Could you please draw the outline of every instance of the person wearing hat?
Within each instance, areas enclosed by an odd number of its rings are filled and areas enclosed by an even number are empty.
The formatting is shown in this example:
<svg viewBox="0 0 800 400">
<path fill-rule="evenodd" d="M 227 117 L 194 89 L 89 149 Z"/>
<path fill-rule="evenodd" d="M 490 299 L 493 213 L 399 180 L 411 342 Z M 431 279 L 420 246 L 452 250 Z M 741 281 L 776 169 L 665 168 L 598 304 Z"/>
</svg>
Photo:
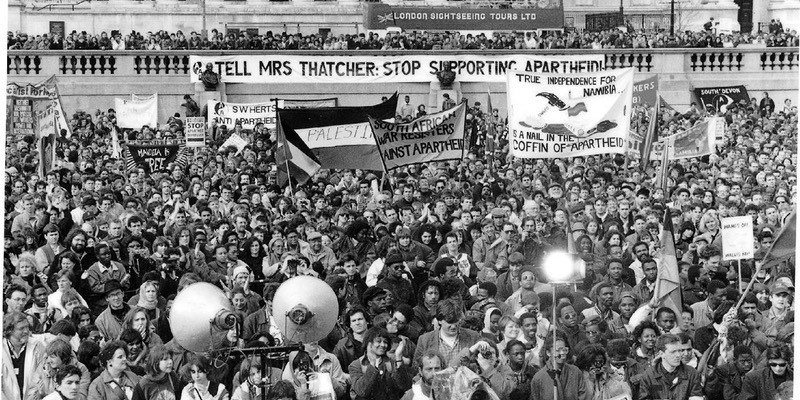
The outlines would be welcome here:
<svg viewBox="0 0 800 400">
<path fill-rule="evenodd" d="M 333 250 L 322 243 L 322 234 L 317 231 L 313 231 L 308 233 L 306 238 L 309 246 L 305 247 L 301 252 L 305 257 L 309 259 L 309 263 L 312 264 L 319 262 L 322 264 L 326 271 L 331 272 L 338 262 L 337 258 Z"/>
<path fill-rule="evenodd" d="M 129 288 L 131 276 L 122 263 L 112 260 L 112 250 L 107 243 L 101 243 L 95 246 L 94 251 L 97 261 L 89 267 L 82 277 L 87 284 L 93 295 L 86 299 L 98 315 L 107 305 L 105 297 L 106 291 L 106 283 L 112 281 L 117 281 L 125 289 Z"/>
<path fill-rule="evenodd" d="M 407 268 L 402 254 L 398 252 L 393 252 L 386 257 L 383 274 L 384 278 L 379 280 L 375 287 L 386 289 L 385 290 L 392 293 L 393 303 L 394 308 L 401 304 L 406 304 L 413 307 L 415 303 L 414 291 L 410 281 L 404 277 Z"/>
<path fill-rule="evenodd" d="M 771 289 L 770 294 L 771 307 L 764 315 L 763 324 L 761 330 L 766 335 L 769 342 L 770 343 L 776 339 L 779 331 L 792 317 L 790 310 L 792 299 L 790 289 L 783 282 L 776 282 Z"/>
<path fill-rule="evenodd" d="M 123 287 L 118 280 L 110 280 L 105 283 L 104 290 L 105 301 L 108 305 L 106 309 L 102 311 L 95 321 L 95 324 L 98 328 L 103 336 L 107 340 L 116 340 L 122 331 L 123 323 L 125 316 L 131 307 L 123 301 Z"/>
<path fill-rule="evenodd" d="M 362 296 L 361 302 L 365 309 L 368 315 L 370 320 L 378 315 L 392 310 L 391 303 L 390 305 L 387 298 L 389 293 L 385 288 L 374 286 L 367 289 Z"/>
</svg>

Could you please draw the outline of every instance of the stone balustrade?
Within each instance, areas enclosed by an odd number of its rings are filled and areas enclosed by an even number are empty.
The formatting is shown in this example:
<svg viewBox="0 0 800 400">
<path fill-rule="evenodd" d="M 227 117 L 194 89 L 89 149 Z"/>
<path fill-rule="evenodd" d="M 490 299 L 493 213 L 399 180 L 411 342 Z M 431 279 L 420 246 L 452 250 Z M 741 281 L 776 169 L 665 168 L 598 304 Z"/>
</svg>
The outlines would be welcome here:
<svg viewBox="0 0 800 400">
<path fill-rule="evenodd" d="M 255 52 L 219 51 L 9 51 L 7 55 L 7 72 L 10 80 L 23 76 L 105 76 L 135 77 L 146 76 L 186 76 L 190 73 L 189 56 L 193 54 L 251 54 Z M 604 54 L 608 68 L 632 67 L 640 73 L 679 74 L 699 74 L 729 72 L 767 72 L 797 72 L 800 53 L 797 48 L 690 49 L 636 49 L 582 50 L 581 53 Z M 575 54 L 574 52 L 562 50 L 519 51 L 540 54 Z M 360 51 L 346 54 L 371 55 L 387 55 L 393 53 L 381 51 Z M 341 52 L 320 52 L 294 51 L 290 54 L 345 54 Z M 503 51 L 485 51 L 481 54 L 508 54 Z M 455 54 L 455 51 L 437 51 L 437 54 Z M 271 54 L 265 51 L 258 54 Z"/>
</svg>

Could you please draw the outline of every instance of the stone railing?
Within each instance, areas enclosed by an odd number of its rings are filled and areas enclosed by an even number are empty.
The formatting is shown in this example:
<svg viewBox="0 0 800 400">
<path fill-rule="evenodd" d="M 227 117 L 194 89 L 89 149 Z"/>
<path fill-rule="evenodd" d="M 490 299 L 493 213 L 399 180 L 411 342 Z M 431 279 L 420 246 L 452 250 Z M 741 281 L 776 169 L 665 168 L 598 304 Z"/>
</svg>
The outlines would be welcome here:
<svg viewBox="0 0 800 400">
<path fill-rule="evenodd" d="M 185 76 L 190 73 L 189 56 L 194 54 L 203 55 L 266 54 L 298 54 L 375 55 L 408 54 L 412 52 L 359 51 L 355 52 L 297 51 L 286 52 L 188 51 L 9 51 L 7 55 L 7 73 L 11 79 L 16 76 L 119 76 L 123 77 L 154 76 Z M 691 49 L 642 49 L 580 50 L 580 54 L 604 54 L 608 68 L 633 67 L 639 73 L 696 74 L 728 72 L 797 72 L 800 59 L 798 48 L 767 48 Z M 540 50 L 536 51 L 518 51 L 522 53 L 551 54 L 577 54 L 567 50 Z M 505 51 L 484 51 L 480 54 L 509 54 Z M 456 54 L 456 51 L 437 51 L 436 54 Z M 429 53 L 424 51 L 413 51 L 414 55 Z"/>
</svg>

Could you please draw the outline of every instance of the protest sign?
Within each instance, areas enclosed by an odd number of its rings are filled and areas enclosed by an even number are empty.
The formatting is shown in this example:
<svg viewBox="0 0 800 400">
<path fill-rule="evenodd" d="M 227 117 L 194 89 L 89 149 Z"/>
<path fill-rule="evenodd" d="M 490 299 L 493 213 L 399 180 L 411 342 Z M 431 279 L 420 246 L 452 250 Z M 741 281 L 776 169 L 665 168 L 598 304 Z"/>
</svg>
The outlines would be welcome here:
<svg viewBox="0 0 800 400">
<path fill-rule="evenodd" d="M 211 63 L 214 71 L 219 74 L 222 82 L 231 83 L 379 83 L 428 83 L 436 80 L 438 73 L 448 68 L 456 74 L 456 80 L 460 82 L 505 82 L 507 71 L 518 70 L 539 73 L 564 74 L 598 72 L 605 68 L 604 56 L 600 54 L 584 55 L 537 55 L 529 54 L 491 55 L 485 54 L 389 55 L 372 54 L 368 55 L 326 55 L 299 55 L 285 54 L 249 55 L 190 56 L 191 82 L 200 82 L 200 77 L 207 63 Z"/>
<path fill-rule="evenodd" d="M 163 171 L 172 163 L 177 159 L 182 146 L 174 144 L 128 144 L 127 151 L 134 166 L 142 167 L 148 173 Z"/>
<path fill-rule="evenodd" d="M 407 123 L 392 123 L 376 119 L 370 117 L 370 124 L 386 170 L 390 170 L 407 165 L 432 161 L 462 159 L 464 155 L 464 141 L 465 105 L 462 103 L 457 107 L 438 113 L 427 115 Z"/>
<path fill-rule="evenodd" d="M 185 129 L 184 129 L 187 147 L 205 147 L 206 131 L 206 125 L 203 117 L 186 117 L 185 122 Z"/>
<path fill-rule="evenodd" d="M 634 106 L 645 105 L 650 107 L 654 107 L 656 103 L 659 84 L 658 75 L 653 76 L 653 77 L 640 81 L 634 83 L 633 86 L 632 105 Z"/>
<path fill-rule="evenodd" d="M 727 111 L 728 107 L 734 104 L 738 104 L 742 100 L 749 104 L 750 97 L 744 85 L 737 86 L 719 87 L 695 88 L 694 92 L 697 98 L 700 102 L 704 110 L 712 113 L 723 112 Z"/>
<path fill-rule="evenodd" d="M 714 148 L 714 135 L 709 132 L 709 121 L 704 121 L 685 131 L 676 134 L 664 139 L 669 141 L 669 159 L 672 160 L 704 156 L 711 154 Z"/>
<path fill-rule="evenodd" d="M 215 100 L 208 100 L 208 126 L 218 126 L 225 125 L 229 129 L 233 129 L 236 124 L 241 124 L 243 129 L 251 130 L 259 123 L 263 123 L 268 129 L 274 129 L 276 125 L 276 102 L 244 103 L 232 103 Z"/>
<path fill-rule="evenodd" d="M 722 252 L 722 261 L 741 259 L 748 259 L 753 257 L 754 253 L 754 245 L 753 222 L 751 216 L 738 216 L 738 217 L 721 218 Z"/>
<path fill-rule="evenodd" d="M 158 122 L 158 97 L 155 95 L 145 99 L 127 99 L 115 98 L 115 108 L 117 119 L 117 125 L 122 128 L 140 129 L 144 126 L 156 127 Z"/>
<path fill-rule="evenodd" d="M 236 154 L 240 153 L 247 145 L 247 141 L 238 134 L 234 132 L 219 148 L 220 151 L 224 150 L 230 147 L 234 147 L 237 151 Z"/>
<path fill-rule="evenodd" d="M 53 76 L 39 83 L 22 85 L 14 83 L 7 83 L 7 98 L 10 105 L 7 109 L 7 118 L 9 122 L 10 134 L 15 135 L 33 135 L 35 127 L 33 106 L 37 103 L 52 104 L 52 110 L 55 115 L 55 129 L 59 134 L 62 130 L 66 130 L 66 136 L 71 138 L 71 126 L 67 120 L 62 106 L 56 78 Z"/>
<path fill-rule="evenodd" d="M 507 89 L 509 109 L 509 138 L 512 155 L 523 158 L 554 158 L 606 154 L 624 154 L 630 122 L 633 71 L 630 67 L 597 73 L 561 75 L 543 74 L 515 71 L 508 73 Z"/>
<path fill-rule="evenodd" d="M 724 117 L 713 117 L 708 119 L 709 125 L 709 132 L 711 132 L 713 136 L 716 140 L 720 140 L 724 139 L 726 128 L 726 122 Z"/>
</svg>

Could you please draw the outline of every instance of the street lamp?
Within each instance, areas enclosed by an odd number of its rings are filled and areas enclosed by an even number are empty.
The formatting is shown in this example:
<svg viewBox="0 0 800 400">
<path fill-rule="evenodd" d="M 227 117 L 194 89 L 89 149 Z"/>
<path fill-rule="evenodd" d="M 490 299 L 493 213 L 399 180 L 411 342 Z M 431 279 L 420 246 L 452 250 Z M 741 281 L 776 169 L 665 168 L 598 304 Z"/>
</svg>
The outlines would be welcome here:
<svg viewBox="0 0 800 400">
<path fill-rule="evenodd" d="M 545 259 L 543 265 L 544 273 L 548 280 L 553 286 L 552 294 L 553 300 L 552 324 L 553 328 L 553 345 L 551 353 L 551 362 L 555 357 L 555 351 L 557 339 L 556 330 L 556 284 L 562 283 L 572 283 L 579 279 L 585 278 L 585 262 L 575 255 L 560 251 L 556 251 L 548 254 Z M 558 400 L 557 387 L 557 376 L 554 380 L 554 400 Z"/>
</svg>

